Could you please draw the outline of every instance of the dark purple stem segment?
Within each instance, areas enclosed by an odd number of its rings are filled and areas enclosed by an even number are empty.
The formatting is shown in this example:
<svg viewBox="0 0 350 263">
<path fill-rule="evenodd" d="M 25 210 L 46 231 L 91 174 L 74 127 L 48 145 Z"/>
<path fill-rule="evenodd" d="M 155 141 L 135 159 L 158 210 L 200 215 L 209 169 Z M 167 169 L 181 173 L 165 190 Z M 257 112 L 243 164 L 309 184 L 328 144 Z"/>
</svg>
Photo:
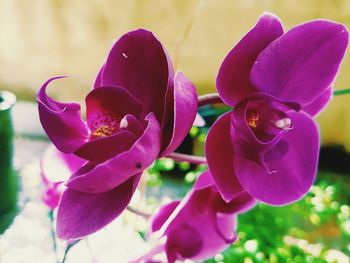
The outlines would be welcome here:
<svg viewBox="0 0 350 263">
<path fill-rule="evenodd" d="M 198 97 L 198 107 L 200 107 L 206 105 L 222 103 L 224 103 L 220 97 L 218 93 L 209 93 L 211 94 L 206 94 Z"/>
<path fill-rule="evenodd" d="M 205 164 L 207 163 L 206 158 L 202 156 L 198 156 L 190 155 L 179 153 L 174 152 L 174 153 L 169 154 L 165 157 L 170 158 L 177 162 L 188 162 L 194 164 Z"/>
</svg>

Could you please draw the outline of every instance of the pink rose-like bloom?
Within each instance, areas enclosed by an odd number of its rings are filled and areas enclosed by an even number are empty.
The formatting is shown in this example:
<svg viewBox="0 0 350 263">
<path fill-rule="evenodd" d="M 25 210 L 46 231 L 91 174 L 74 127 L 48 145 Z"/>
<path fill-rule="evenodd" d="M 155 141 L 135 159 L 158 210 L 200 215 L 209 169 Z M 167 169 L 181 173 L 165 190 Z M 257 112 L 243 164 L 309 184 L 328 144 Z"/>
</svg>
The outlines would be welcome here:
<svg viewBox="0 0 350 263">
<path fill-rule="evenodd" d="M 332 94 L 332 85 L 348 44 L 348 31 L 343 25 L 327 20 L 315 20 L 297 26 L 284 33 L 280 19 L 270 14 L 263 14 L 257 23 L 229 53 L 221 65 L 217 78 L 217 90 L 223 101 L 234 108 L 216 121 L 209 131 L 206 143 L 206 155 L 209 169 L 220 192 L 225 200 L 229 201 L 242 191 L 246 191 L 257 199 L 271 205 L 283 205 L 298 200 L 309 190 L 316 176 L 317 165 L 320 141 L 318 128 L 312 117 L 318 113 L 325 106 Z"/>
<path fill-rule="evenodd" d="M 61 152 L 54 147 L 54 145 L 49 145 L 45 151 L 42 158 L 40 163 L 41 173 L 41 177 L 44 188 L 44 191 L 42 195 L 42 199 L 43 203 L 47 205 L 51 210 L 57 207 L 64 190 L 64 182 L 69 178 L 71 174 L 77 170 L 86 162 L 84 159 L 80 158 L 73 154 L 66 154 Z"/>
<path fill-rule="evenodd" d="M 211 176 L 209 172 L 204 172 L 198 179 L 193 188 L 185 197 L 182 201 L 174 201 L 162 207 L 152 220 L 152 232 L 159 231 L 158 233 L 166 238 L 165 244 L 156 247 L 148 254 L 132 262 L 152 262 L 152 258 L 158 253 L 165 252 L 169 263 L 173 263 L 177 260 L 191 259 L 192 260 L 204 260 L 212 257 L 226 248 L 238 238 L 235 232 L 237 224 L 237 215 L 251 209 L 256 203 L 255 199 L 250 196 L 247 192 L 243 192 L 235 197 L 231 202 L 227 203 L 223 200 L 212 180 Z"/>
<path fill-rule="evenodd" d="M 50 82 L 61 77 L 51 78 L 41 88 L 37 97 L 40 119 L 49 138 L 60 151 L 68 154 L 72 153 L 86 160 L 85 164 L 70 177 L 58 208 L 57 227 L 58 236 L 63 239 L 79 238 L 97 231 L 115 219 L 128 205 L 144 170 L 156 159 L 172 152 L 179 146 L 191 127 L 196 116 L 197 96 L 193 84 L 181 73 L 174 74 L 173 65 L 165 49 L 152 33 L 143 29 L 124 34 L 113 46 L 95 81 L 93 89 L 86 97 L 86 107 L 87 111 L 86 122 L 82 120 L 78 103 L 61 103 L 49 97 L 46 93 L 46 89 Z"/>
</svg>

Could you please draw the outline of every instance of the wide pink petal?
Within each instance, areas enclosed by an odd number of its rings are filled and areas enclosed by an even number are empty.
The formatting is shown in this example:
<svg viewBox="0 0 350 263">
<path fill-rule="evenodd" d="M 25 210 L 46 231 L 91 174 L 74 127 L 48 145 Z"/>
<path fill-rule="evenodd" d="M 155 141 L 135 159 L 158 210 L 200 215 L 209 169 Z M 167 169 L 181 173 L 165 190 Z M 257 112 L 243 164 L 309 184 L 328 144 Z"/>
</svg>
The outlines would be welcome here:
<svg viewBox="0 0 350 263">
<path fill-rule="evenodd" d="M 163 135 L 162 146 L 164 149 L 160 156 L 165 156 L 165 155 L 174 151 L 178 148 L 188 133 L 191 128 L 196 117 L 197 111 L 197 106 L 198 100 L 195 88 L 193 84 L 180 72 L 175 75 L 174 82 L 174 117 L 168 125 L 163 128 Z"/>
<path fill-rule="evenodd" d="M 154 232 L 160 230 L 163 225 L 174 211 L 179 204 L 181 202 L 176 200 L 177 201 L 173 201 L 161 207 L 157 213 L 152 217 L 151 222 L 151 231 Z"/>
<path fill-rule="evenodd" d="M 99 163 L 106 161 L 123 152 L 128 150 L 134 143 L 138 138 L 132 133 L 126 130 L 119 131 L 120 132 L 110 136 L 98 138 L 90 141 L 86 143 L 76 151 L 74 153 L 78 156 L 87 160 Z"/>
<path fill-rule="evenodd" d="M 297 102 L 302 105 L 312 102 L 330 86 L 334 79 L 337 73 L 348 43 L 348 32 L 345 26 L 326 20 L 316 20 L 299 25 L 293 28 L 268 46 L 258 57 L 252 69 L 250 77 L 251 81 L 258 90 L 267 93 L 285 101 Z"/>
<path fill-rule="evenodd" d="M 95 194 L 76 191 L 68 188 L 64 193 L 58 208 L 57 221 L 57 234 L 60 239 L 75 239 L 82 238 L 99 230 L 107 225 L 122 213 L 127 207 L 138 184 L 141 174 L 139 173 L 117 187 L 109 191 Z"/>
<path fill-rule="evenodd" d="M 237 179 L 234 170 L 233 157 L 234 153 L 230 135 L 231 117 L 232 112 L 227 112 L 218 119 L 217 120 L 210 129 L 207 136 L 205 147 L 205 152 L 210 172 L 215 183 L 224 200 L 228 202 L 238 194 L 243 191 L 243 189 Z"/>
<path fill-rule="evenodd" d="M 263 14 L 259 19 L 257 23 L 231 51 L 226 57 L 221 65 L 216 82 L 218 92 L 226 104 L 233 106 L 243 98 L 256 90 L 256 89 L 250 82 L 249 77 L 251 69 L 257 57 L 270 43 L 283 34 L 283 29 L 280 21 L 276 16 L 269 14 Z"/>
<path fill-rule="evenodd" d="M 145 116 L 150 112 L 154 112 L 159 122 L 162 122 L 163 118 L 165 103 L 165 98 L 168 87 L 171 83 L 173 78 L 173 66 L 163 46 L 151 32 L 144 29 L 140 29 L 130 32 L 122 36 L 115 44 L 112 48 L 109 54 L 106 62 L 98 77 L 101 81 L 100 85 L 107 86 L 111 85 L 123 87 L 144 104 L 143 111 L 143 116 Z"/>
</svg>

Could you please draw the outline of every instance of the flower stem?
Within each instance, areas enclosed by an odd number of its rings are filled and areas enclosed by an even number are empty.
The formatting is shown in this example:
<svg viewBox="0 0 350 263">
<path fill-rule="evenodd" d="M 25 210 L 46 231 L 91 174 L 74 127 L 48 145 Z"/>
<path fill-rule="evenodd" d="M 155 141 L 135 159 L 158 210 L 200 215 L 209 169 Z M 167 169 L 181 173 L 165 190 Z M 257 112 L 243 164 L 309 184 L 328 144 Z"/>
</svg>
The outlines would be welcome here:
<svg viewBox="0 0 350 263">
<path fill-rule="evenodd" d="M 135 214 L 136 215 L 140 216 L 146 219 L 147 221 L 151 216 L 151 214 L 147 213 L 131 207 L 129 206 L 128 205 L 127 210 Z"/>
<path fill-rule="evenodd" d="M 350 94 L 350 89 L 344 89 L 340 90 L 335 90 L 333 93 L 334 97 L 335 96 L 341 95 Z"/>
<path fill-rule="evenodd" d="M 198 107 L 199 107 L 210 104 L 224 103 L 218 93 L 209 93 L 211 94 L 206 94 L 198 97 Z"/>
<path fill-rule="evenodd" d="M 53 252 L 54 250 L 55 261 L 58 262 L 59 262 L 57 256 L 57 247 L 56 236 L 54 226 L 54 211 L 55 210 L 51 209 L 48 214 L 49 215 L 50 223 L 50 229 L 52 242 Z"/>
<path fill-rule="evenodd" d="M 190 155 L 179 153 L 174 153 L 176 152 L 169 154 L 164 157 L 170 158 L 178 162 L 183 162 L 185 161 L 194 164 L 206 164 L 207 162 L 205 157 L 201 156 Z"/>
<path fill-rule="evenodd" d="M 61 263 L 65 263 L 68 253 L 70 250 L 72 248 L 82 240 L 83 239 L 78 239 L 74 241 L 73 241 L 67 245 L 64 253 L 63 259 L 62 259 Z"/>
</svg>

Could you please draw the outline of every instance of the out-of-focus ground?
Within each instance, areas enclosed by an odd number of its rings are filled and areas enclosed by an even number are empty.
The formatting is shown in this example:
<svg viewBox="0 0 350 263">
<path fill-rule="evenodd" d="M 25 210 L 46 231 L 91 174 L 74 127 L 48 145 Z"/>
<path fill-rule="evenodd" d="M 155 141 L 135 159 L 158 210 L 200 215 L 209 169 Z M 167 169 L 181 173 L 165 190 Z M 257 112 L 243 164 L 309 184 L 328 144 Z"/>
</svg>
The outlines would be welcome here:
<svg viewBox="0 0 350 263">
<path fill-rule="evenodd" d="M 184 72 L 195 84 L 200 94 L 215 90 L 215 79 L 219 66 L 225 55 L 254 24 L 264 10 L 277 14 L 283 21 L 286 29 L 308 20 L 319 18 L 331 19 L 350 26 L 350 0 L 291 0 L 287 1 L 277 0 L 248 0 L 244 1 L 232 0 L 139 0 L 119 1 L 97 0 L 0 0 L 0 88 L 14 91 L 20 99 L 33 100 L 40 85 L 51 76 L 62 75 L 74 75 L 74 78 L 59 81 L 49 90 L 56 98 L 66 100 L 76 100 L 82 102 L 91 85 L 113 42 L 123 33 L 141 27 L 151 30 L 164 43 L 176 65 L 176 69 Z M 349 103 L 350 95 L 335 98 L 318 119 L 322 129 L 323 144 L 336 143 L 344 144 L 350 149 L 350 110 Z M 347 53 L 335 85 L 336 89 L 350 88 L 350 59 Z"/>
</svg>

